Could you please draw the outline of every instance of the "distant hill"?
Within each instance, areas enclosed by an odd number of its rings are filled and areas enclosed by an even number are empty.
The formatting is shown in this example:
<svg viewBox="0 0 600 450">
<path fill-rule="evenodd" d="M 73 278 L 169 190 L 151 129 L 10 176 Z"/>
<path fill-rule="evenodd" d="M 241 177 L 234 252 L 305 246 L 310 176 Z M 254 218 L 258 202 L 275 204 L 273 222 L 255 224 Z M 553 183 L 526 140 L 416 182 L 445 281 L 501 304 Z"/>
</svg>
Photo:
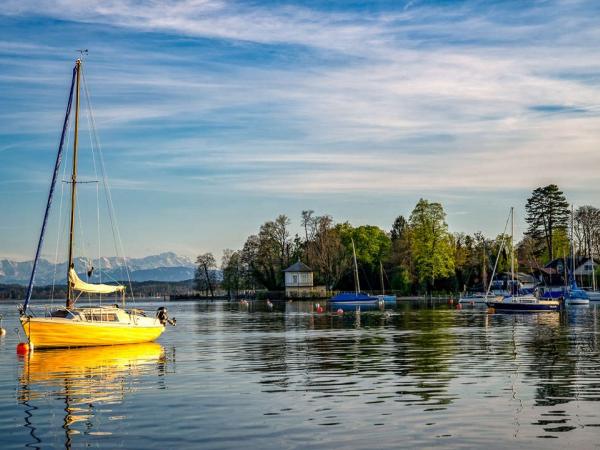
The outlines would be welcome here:
<svg viewBox="0 0 600 450">
<path fill-rule="evenodd" d="M 153 281 L 170 282 L 176 282 L 193 279 L 195 267 L 192 258 L 179 256 L 172 252 L 167 252 L 140 258 L 125 258 L 131 280 L 137 282 Z M 91 262 L 83 258 L 76 258 L 75 267 L 82 279 L 87 280 L 86 273 L 92 265 L 94 269 L 90 282 L 122 280 L 127 280 L 127 272 L 122 258 L 112 257 L 102 257 Z M 34 261 L 17 262 L 3 258 L 0 262 L 0 283 L 24 285 L 28 283 Z M 35 283 L 37 286 L 53 284 L 66 284 L 67 263 L 63 262 L 55 265 L 44 258 L 39 260 Z"/>
</svg>

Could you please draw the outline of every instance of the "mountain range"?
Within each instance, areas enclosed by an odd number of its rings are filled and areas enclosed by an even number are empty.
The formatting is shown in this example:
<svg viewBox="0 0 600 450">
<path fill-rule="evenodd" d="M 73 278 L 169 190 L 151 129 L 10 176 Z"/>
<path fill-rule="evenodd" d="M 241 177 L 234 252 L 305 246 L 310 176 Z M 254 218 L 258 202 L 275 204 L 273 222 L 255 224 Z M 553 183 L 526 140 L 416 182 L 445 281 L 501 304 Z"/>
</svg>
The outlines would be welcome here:
<svg viewBox="0 0 600 450">
<path fill-rule="evenodd" d="M 155 255 L 138 258 L 102 257 L 92 261 L 82 258 L 75 258 L 75 267 L 82 280 L 88 280 L 87 273 L 90 267 L 94 267 L 89 282 L 96 282 L 123 281 L 127 280 L 127 272 L 125 268 L 124 259 L 128 268 L 131 281 L 154 281 L 173 282 L 187 280 L 194 278 L 195 265 L 191 257 L 179 256 L 172 252 L 167 252 Z M 33 261 L 18 262 L 2 258 L 0 262 L 0 284 L 28 284 L 33 264 Z M 55 264 L 45 259 L 40 259 L 37 267 L 35 284 L 39 286 L 53 284 L 66 284 L 67 262 Z"/>
</svg>

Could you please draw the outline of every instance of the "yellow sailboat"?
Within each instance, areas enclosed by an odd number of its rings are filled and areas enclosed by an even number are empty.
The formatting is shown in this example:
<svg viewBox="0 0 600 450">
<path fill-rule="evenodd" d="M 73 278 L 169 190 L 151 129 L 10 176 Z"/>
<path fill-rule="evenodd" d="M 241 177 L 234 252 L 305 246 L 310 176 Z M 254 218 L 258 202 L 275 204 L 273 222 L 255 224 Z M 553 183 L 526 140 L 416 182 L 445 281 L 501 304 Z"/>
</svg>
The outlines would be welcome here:
<svg viewBox="0 0 600 450">
<path fill-rule="evenodd" d="M 28 339 L 30 348 L 73 347 L 140 343 L 153 341 L 163 333 L 166 323 L 174 324 L 174 320 L 169 319 L 165 308 L 159 308 L 155 316 L 147 316 L 144 311 L 137 309 L 125 310 L 125 285 L 92 284 L 82 281 L 75 270 L 74 259 L 74 239 L 77 186 L 77 157 L 80 84 L 82 68 L 82 62 L 79 58 L 74 65 L 70 92 L 60 142 L 43 222 L 25 301 L 20 310 L 20 322 Z M 70 182 L 71 200 L 67 279 L 68 287 L 65 307 L 48 312 L 42 317 L 34 315 L 29 307 L 37 265 L 40 255 L 57 177 L 62 158 L 63 146 L 68 128 L 69 117 L 73 100 L 75 104 L 75 111 L 72 172 Z M 122 307 L 116 304 L 111 306 L 76 307 L 75 303 L 83 293 L 94 295 L 119 294 L 122 299 Z"/>
</svg>

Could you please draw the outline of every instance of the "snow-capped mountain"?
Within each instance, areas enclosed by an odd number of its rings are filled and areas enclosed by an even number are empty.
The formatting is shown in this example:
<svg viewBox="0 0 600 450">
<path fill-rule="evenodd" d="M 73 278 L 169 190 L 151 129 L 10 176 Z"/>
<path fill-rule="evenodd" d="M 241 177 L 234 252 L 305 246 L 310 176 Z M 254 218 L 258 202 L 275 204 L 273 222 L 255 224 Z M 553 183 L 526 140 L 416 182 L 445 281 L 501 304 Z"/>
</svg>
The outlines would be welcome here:
<svg viewBox="0 0 600 450">
<path fill-rule="evenodd" d="M 141 258 L 125 258 L 126 264 L 129 270 L 129 275 L 132 281 L 181 281 L 193 278 L 195 267 L 193 260 L 189 257 L 179 256 L 172 252 L 167 252 L 157 255 L 153 255 Z M 82 258 L 75 258 L 75 266 L 78 273 L 82 275 L 82 279 L 86 279 L 85 274 L 93 267 L 91 282 L 115 280 L 127 280 L 127 273 L 122 257 L 102 257 L 92 261 Z M 0 283 L 7 284 L 27 284 L 31 273 L 33 261 L 18 262 L 4 259 L 0 261 Z M 40 285 L 56 284 L 64 284 L 66 279 L 67 263 L 54 264 L 45 259 L 39 259 L 35 284 Z"/>
</svg>

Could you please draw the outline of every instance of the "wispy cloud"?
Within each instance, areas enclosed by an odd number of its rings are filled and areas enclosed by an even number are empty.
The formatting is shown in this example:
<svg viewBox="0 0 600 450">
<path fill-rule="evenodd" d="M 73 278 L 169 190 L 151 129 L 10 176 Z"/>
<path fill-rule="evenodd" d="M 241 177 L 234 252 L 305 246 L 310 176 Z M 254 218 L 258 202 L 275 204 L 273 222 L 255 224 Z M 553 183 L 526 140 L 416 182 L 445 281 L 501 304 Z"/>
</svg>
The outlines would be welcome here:
<svg viewBox="0 0 600 450">
<path fill-rule="evenodd" d="M 155 189 L 173 193 L 205 191 L 269 197 L 301 196 L 311 199 L 337 194 L 358 194 L 388 197 L 480 192 L 497 199 L 510 190 L 527 191 L 544 182 L 558 182 L 564 189 L 596 191 L 600 141 L 600 29 L 597 25 L 600 6 L 593 1 L 501 2 L 403 2 L 369 10 L 329 5 L 308 7 L 289 4 L 264 5 L 244 2 L 186 0 L 165 2 L 114 0 L 110 2 L 7 0 L 1 12 L 6 23 L 37 27 L 46 18 L 60 21 L 60 33 L 51 21 L 27 37 L 0 31 L 0 86 L 8 93 L 0 112 L 0 160 L 13 161 L 15 153 L 29 154 L 44 141 L 50 159 L 49 135 L 56 141 L 69 71 L 66 55 L 78 46 L 90 46 L 87 74 L 103 146 L 120 188 L 143 191 Z M 42 170 L 39 161 L 31 159 L 22 168 Z M 20 171 L 12 169 L 0 168 L 0 175 L 14 177 Z M 458 210 L 469 211 L 466 196 Z M 36 73 L 26 69 L 35 63 Z"/>
</svg>

